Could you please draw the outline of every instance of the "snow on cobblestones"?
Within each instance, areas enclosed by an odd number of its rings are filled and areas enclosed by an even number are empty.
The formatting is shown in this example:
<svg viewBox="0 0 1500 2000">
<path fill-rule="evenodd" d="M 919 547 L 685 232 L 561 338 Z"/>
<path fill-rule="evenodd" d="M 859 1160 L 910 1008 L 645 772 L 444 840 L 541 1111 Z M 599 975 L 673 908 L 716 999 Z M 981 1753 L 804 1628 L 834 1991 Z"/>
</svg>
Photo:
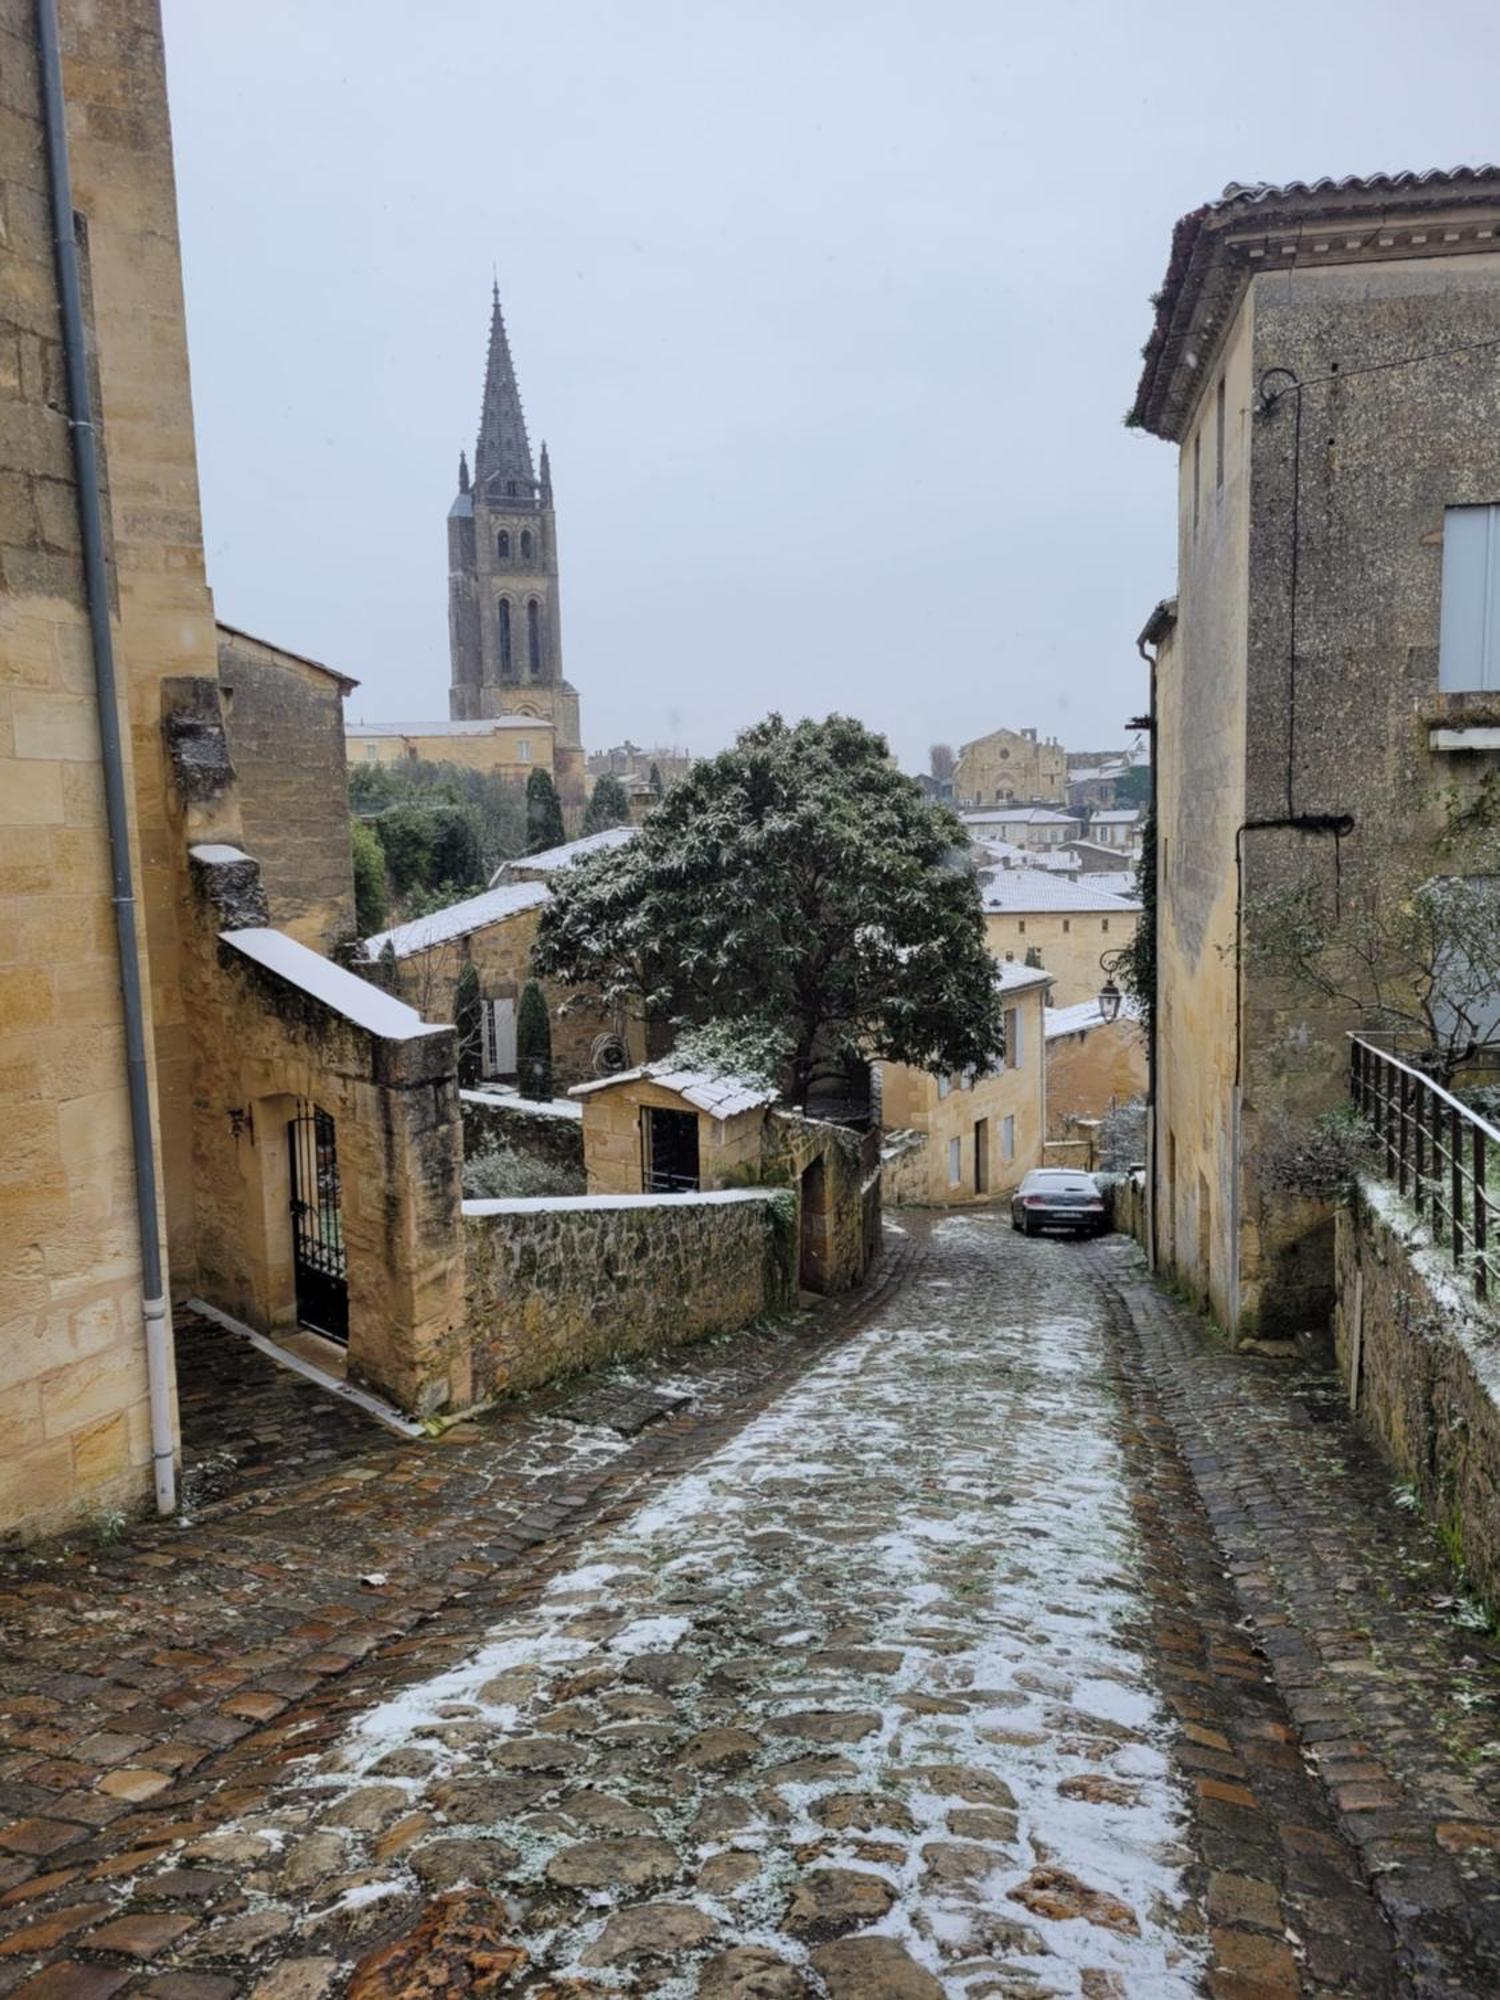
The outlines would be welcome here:
<svg viewBox="0 0 1500 2000">
<path fill-rule="evenodd" d="M 570 1978 L 579 1991 L 690 1995 L 715 1954 L 747 1944 L 820 1979 L 833 1938 L 884 1937 L 913 1980 L 948 1995 L 1129 1993 L 1181 2000 L 1199 1990 L 1204 1958 L 1183 1876 L 1185 1811 L 1165 1754 L 1169 1729 L 1137 1641 L 1147 1613 L 1098 1329 L 1088 1318 L 1041 1312 L 1001 1281 L 994 1219 L 958 1218 L 936 1230 L 953 1283 L 934 1281 L 904 1294 L 901 1324 L 878 1323 L 821 1364 L 714 1456 L 588 1544 L 534 1605 L 506 1619 L 476 1654 L 373 1709 L 303 1779 L 287 1818 L 337 1830 L 345 1862 L 302 1927 L 383 1907 L 393 1878 L 415 1896 L 468 1880 L 501 1894 L 536 1986 Z M 376 1859 L 374 1844 L 398 1812 L 423 1816 L 409 1843 Z"/>
</svg>

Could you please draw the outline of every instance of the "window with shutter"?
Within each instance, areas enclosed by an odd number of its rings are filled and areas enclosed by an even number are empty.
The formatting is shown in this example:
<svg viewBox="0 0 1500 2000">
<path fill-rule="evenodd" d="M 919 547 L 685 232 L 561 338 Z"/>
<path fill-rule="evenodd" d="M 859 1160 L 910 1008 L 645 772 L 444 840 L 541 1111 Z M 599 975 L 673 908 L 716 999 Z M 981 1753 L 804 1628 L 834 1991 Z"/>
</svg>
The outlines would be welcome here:
<svg viewBox="0 0 1500 2000">
<path fill-rule="evenodd" d="M 1448 507 L 1444 521 L 1439 670 L 1439 686 L 1446 693 L 1500 690 L 1500 505 Z"/>
</svg>

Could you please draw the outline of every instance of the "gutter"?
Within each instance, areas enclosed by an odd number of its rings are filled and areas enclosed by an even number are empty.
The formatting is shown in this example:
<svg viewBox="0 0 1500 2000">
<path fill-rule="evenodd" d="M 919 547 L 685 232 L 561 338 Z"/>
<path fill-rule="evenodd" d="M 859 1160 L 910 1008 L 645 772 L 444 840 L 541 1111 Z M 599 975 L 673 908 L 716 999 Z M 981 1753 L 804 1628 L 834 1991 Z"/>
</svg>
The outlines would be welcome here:
<svg viewBox="0 0 1500 2000">
<path fill-rule="evenodd" d="M 168 1346 L 168 1308 L 162 1256 L 155 1153 L 128 812 L 98 468 L 98 451 L 81 295 L 56 0 L 36 0 L 42 105 L 85 587 L 95 681 L 121 988 L 142 1287 L 141 1312 L 147 1359 L 152 1457 L 157 1512 L 168 1516 L 176 1507 L 175 1443 L 172 1416 L 173 1371 Z"/>
</svg>

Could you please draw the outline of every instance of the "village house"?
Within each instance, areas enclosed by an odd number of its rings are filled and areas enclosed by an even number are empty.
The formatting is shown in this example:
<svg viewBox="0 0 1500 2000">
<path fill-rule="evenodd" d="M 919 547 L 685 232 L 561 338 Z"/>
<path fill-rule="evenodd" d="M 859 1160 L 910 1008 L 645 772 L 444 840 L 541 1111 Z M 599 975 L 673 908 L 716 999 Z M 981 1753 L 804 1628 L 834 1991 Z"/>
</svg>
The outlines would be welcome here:
<svg viewBox="0 0 1500 2000">
<path fill-rule="evenodd" d="M 993 957 L 1005 964 L 1038 964 L 1052 977 L 1054 1004 L 1066 1007 L 1096 998 L 1108 975 L 1101 961 L 1132 941 L 1140 913 L 1139 902 L 1095 888 L 1093 877 L 1066 878 L 1039 868 L 1001 868 L 981 872 L 980 883 L 987 945 Z"/>
<path fill-rule="evenodd" d="M 1068 753 L 1067 802 L 1070 809 L 1109 810 L 1120 802 L 1117 795 L 1121 783 L 1131 771 L 1140 767 L 1141 759 L 1133 750 L 1119 753 Z"/>
<path fill-rule="evenodd" d="M 1087 824 L 1088 841 L 1134 857 L 1139 852 L 1143 835 L 1143 814 L 1136 808 L 1115 808 L 1091 812 Z"/>
<path fill-rule="evenodd" d="M 1014 963 L 1001 965 L 996 978 L 1005 1003 L 1005 1055 L 999 1068 L 979 1076 L 968 1072 L 939 1075 L 900 1064 L 879 1064 L 881 1120 L 888 1137 L 886 1156 L 886 1199 L 894 1204 L 947 1207 L 991 1201 L 1008 1194 L 1041 1159 L 1047 1121 L 1043 1028 L 1046 998 L 1053 984 L 1049 972 Z"/>
<path fill-rule="evenodd" d="M 1108 994 L 1068 1006 L 1047 1008 L 1044 1030 L 1045 1044 L 1048 1162 L 1094 1167 L 1094 1137 L 1105 1117 L 1124 1106 L 1144 1102 L 1148 1081 L 1146 1045 L 1136 1005 L 1124 996 Z"/>
<path fill-rule="evenodd" d="M 615 829 L 500 868 L 490 889 L 364 939 L 361 949 L 365 962 L 393 969 L 396 992 L 428 1022 L 454 1022 L 457 1011 L 458 985 L 465 966 L 472 966 L 478 980 L 481 1009 L 480 1075 L 487 1080 L 513 1082 L 517 1074 L 517 1014 L 521 991 L 531 976 L 531 957 L 541 911 L 548 899 L 547 876 L 580 858 L 576 850 L 592 851 L 617 844 L 611 835 L 629 836 L 629 829 Z M 539 980 L 549 1011 L 555 1085 L 559 1090 L 640 1059 L 644 1052 L 644 1026 L 624 1008 L 613 1008 L 580 989 Z M 514 867 L 520 871 L 515 879 L 499 879 Z"/>
<path fill-rule="evenodd" d="M 1080 833 L 1083 824 L 1078 817 L 1049 807 L 1028 806 L 964 811 L 960 815 L 972 838 L 987 839 L 992 837 L 1029 851 L 1042 851 L 1059 846 Z"/>
<path fill-rule="evenodd" d="M 1017 801 L 1067 803 L 1067 754 L 1056 739 L 1039 740 L 1035 728 L 1016 731 L 1002 728 L 960 747 L 954 771 L 953 797 L 961 807 L 995 806 Z"/>
<path fill-rule="evenodd" d="M 1500 710 L 1500 630 L 1493 621 L 1500 528 L 1500 171 L 1490 168 L 1231 188 L 1177 223 L 1131 421 L 1178 447 L 1178 595 L 1153 614 L 1140 643 L 1153 664 L 1157 781 L 1157 1071 L 1153 1153 L 1156 1252 L 1234 1335 L 1294 1333 L 1326 1324 L 1333 1290 L 1332 1219 L 1327 1204 L 1279 1184 L 1269 1165 L 1285 1136 L 1340 1100 L 1345 1088 L 1351 1009 L 1319 1002 L 1276 974 L 1267 914 L 1284 891 L 1313 893 L 1330 914 L 1363 895 L 1392 895 L 1433 871 L 1447 794 L 1472 799 L 1493 767 Z"/>
<path fill-rule="evenodd" d="M 351 723 L 345 731 L 349 763 L 397 766 L 409 762 L 451 764 L 522 786 L 536 767 L 557 779 L 553 724 L 537 717 L 508 718 L 400 723 Z"/>
</svg>

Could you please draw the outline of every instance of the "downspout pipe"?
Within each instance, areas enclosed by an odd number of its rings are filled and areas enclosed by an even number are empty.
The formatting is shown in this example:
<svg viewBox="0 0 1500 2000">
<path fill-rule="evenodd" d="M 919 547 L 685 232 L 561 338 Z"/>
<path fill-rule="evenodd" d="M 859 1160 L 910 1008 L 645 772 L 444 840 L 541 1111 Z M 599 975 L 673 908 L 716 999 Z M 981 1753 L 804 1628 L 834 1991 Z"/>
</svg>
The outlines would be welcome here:
<svg viewBox="0 0 1500 2000">
<path fill-rule="evenodd" d="M 169 1515 L 176 1507 L 175 1445 L 172 1415 L 172 1367 L 168 1344 L 168 1308 L 164 1276 L 135 893 L 99 478 L 97 433 L 88 368 L 65 111 L 57 0 L 37 0 L 43 116 L 85 588 L 96 693 L 122 1000 L 142 1288 L 141 1309 L 147 1361 L 152 1459 L 157 1513 Z"/>
<path fill-rule="evenodd" d="M 1151 743 L 1151 764 L 1149 812 L 1156 848 L 1155 864 L 1156 896 L 1151 916 L 1153 925 L 1152 953 L 1157 979 L 1157 991 L 1153 996 L 1150 1033 L 1147 1038 L 1147 1096 L 1151 1111 L 1148 1168 L 1148 1265 L 1154 1271 L 1158 1268 L 1157 1167 L 1159 1148 L 1157 1083 L 1160 982 L 1159 952 L 1161 884 L 1160 869 L 1160 831 L 1157 815 L 1159 771 L 1158 718 L 1158 655 L 1160 639 L 1176 620 L 1176 600 L 1163 600 L 1136 641 L 1137 654 L 1149 668 L 1149 705 L 1147 719 Z"/>
</svg>

